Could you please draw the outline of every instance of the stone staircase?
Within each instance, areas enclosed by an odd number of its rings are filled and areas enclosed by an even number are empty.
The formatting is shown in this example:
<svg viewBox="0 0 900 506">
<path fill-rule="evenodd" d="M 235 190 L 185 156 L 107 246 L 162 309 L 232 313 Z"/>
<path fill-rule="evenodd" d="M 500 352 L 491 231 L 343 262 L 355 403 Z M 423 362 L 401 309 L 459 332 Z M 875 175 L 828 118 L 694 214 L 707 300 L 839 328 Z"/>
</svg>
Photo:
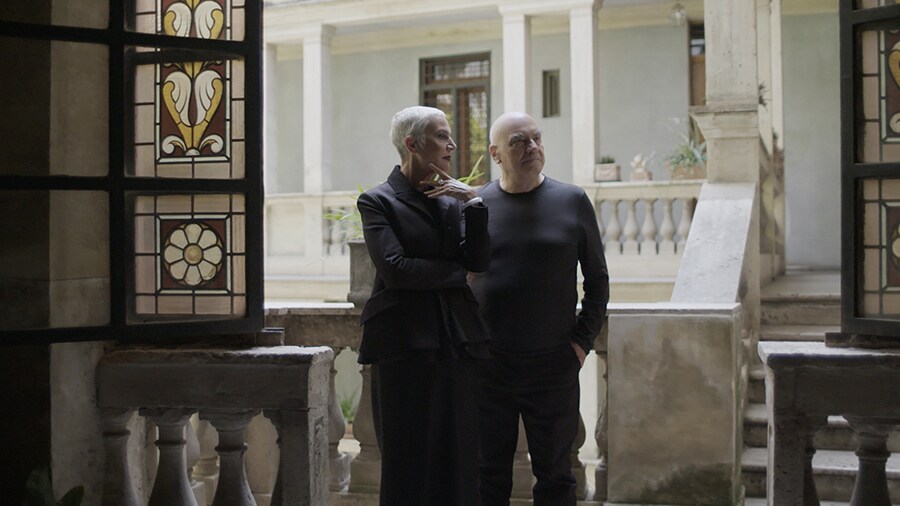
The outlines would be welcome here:
<svg viewBox="0 0 900 506">
<path fill-rule="evenodd" d="M 760 341 L 824 341 L 824 333 L 840 330 L 840 295 L 839 272 L 791 272 L 762 288 L 761 322 Z M 814 474 L 818 493 L 823 505 L 839 505 L 849 503 L 858 466 L 858 460 L 854 453 L 857 446 L 857 439 L 842 416 L 833 416 L 828 418 L 828 425 L 820 430 L 813 439 L 817 450 L 813 460 Z M 744 419 L 744 451 L 742 459 L 743 481 L 746 491 L 747 505 L 764 505 L 766 493 L 767 441 L 767 413 L 765 403 L 765 369 L 757 360 L 751 369 L 748 388 L 748 399 Z M 893 503 L 900 504 L 900 431 L 896 429 L 888 442 L 888 448 L 895 454 L 888 460 L 887 473 L 889 487 Z"/>
</svg>

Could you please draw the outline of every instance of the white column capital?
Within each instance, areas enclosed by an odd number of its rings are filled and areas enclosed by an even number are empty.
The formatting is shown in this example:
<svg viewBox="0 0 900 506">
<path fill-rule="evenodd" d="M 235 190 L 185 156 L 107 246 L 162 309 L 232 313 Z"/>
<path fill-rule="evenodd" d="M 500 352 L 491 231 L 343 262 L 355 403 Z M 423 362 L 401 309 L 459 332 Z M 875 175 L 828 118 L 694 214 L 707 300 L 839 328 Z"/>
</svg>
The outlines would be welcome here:
<svg viewBox="0 0 900 506">
<path fill-rule="evenodd" d="M 324 44 L 329 44 L 335 33 L 336 29 L 334 26 L 320 23 L 305 25 L 299 28 L 296 33 L 300 36 L 304 44 L 308 42 L 312 42 L 319 41 Z"/>
</svg>

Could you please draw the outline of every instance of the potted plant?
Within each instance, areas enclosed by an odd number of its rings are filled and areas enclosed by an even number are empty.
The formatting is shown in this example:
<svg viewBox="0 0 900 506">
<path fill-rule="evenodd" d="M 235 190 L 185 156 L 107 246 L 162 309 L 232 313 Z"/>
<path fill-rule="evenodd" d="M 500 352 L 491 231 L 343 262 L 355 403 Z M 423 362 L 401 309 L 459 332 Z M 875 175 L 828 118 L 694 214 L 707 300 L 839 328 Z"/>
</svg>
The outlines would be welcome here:
<svg viewBox="0 0 900 506">
<path fill-rule="evenodd" d="M 594 182 L 611 181 L 616 181 L 620 180 L 620 166 L 615 163 L 615 158 L 611 156 L 606 155 L 601 156 L 600 163 L 595 165 Z"/>
<path fill-rule="evenodd" d="M 681 132 L 677 133 L 682 140 L 665 159 L 664 163 L 670 172 L 672 179 L 701 179 L 706 177 L 705 165 L 707 157 L 705 141 L 701 140 L 699 129 L 693 121 L 689 122 L 688 135 Z M 684 121 L 676 117 L 673 122 L 677 125 Z"/>
</svg>

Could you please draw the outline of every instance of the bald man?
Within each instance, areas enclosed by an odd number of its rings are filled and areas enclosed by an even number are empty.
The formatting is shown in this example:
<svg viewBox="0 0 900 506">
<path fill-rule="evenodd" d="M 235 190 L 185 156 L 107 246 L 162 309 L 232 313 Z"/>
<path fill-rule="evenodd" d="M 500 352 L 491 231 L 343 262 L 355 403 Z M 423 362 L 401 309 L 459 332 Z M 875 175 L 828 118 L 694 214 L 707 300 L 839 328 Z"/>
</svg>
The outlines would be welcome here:
<svg viewBox="0 0 900 506">
<path fill-rule="evenodd" d="M 524 423 L 533 472 L 537 480 L 533 490 L 534 505 L 575 505 L 576 483 L 571 469 L 570 454 L 577 433 L 580 395 L 578 373 L 604 321 L 609 294 L 608 274 L 599 229 L 592 204 L 582 188 L 545 177 L 542 133 L 535 120 L 525 113 L 515 112 L 500 115 L 490 130 L 490 154 L 501 169 L 501 177 L 486 184 L 478 194 L 492 211 L 487 224 L 491 241 L 491 268 L 472 277 L 472 286 L 489 330 L 491 359 L 482 361 L 479 370 L 482 455 L 480 467 L 482 506 L 508 505 L 512 484 L 512 464 L 517 442 L 519 415 Z M 581 311 L 577 311 L 577 267 L 579 263 L 584 277 L 584 294 Z"/>
</svg>

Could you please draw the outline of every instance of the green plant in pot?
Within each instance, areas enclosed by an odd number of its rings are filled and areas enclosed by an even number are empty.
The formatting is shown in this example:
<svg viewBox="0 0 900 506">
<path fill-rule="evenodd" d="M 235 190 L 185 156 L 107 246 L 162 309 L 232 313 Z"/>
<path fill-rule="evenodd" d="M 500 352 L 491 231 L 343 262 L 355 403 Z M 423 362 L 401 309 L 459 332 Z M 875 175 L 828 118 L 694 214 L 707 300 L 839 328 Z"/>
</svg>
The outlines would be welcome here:
<svg viewBox="0 0 900 506">
<path fill-rule="evenodd" d="M 678 134 L 682 142 L 676 145 L 674 149 L 664 158 L 664 163 L 670 172 L 672 179 L 701 179 L 706 177 L 705 165 L 707 157 L 706 142 L 701 140 L 699 129 L 693 121 L 688 121 L 688 134 L 679 131 Z M 673 122 L 677 127 L 686 120 L 674 117 Z"/>
</svg>

